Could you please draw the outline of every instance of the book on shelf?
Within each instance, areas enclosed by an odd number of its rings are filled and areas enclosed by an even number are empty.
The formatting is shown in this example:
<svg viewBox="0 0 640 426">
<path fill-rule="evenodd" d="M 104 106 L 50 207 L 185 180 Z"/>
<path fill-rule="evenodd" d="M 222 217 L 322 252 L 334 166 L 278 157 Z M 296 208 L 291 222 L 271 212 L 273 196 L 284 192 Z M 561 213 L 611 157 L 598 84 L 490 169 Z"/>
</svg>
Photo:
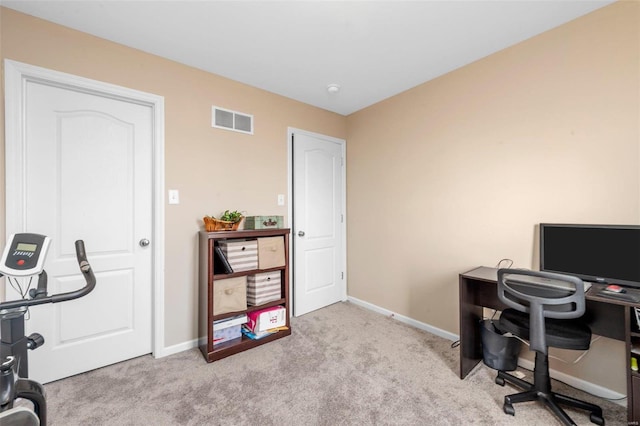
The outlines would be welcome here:
<svg viewBox="0 0 640 426">
<path fill-rule="evenodd" d="M 234 272 L 229 262 L 221 248 L 218 246 L 214 246 L 214 272 L 219 273 L 230 274 Z"/>
<path fill-rule="evenodd" d="M 253 331 L 244 323 L 241 330 L 242 334 L 249 338 L 253 340 L 257 340 L 275 333 L 288 329 L 288 327 L 284 326 L 274 328 L 264 331 L 259 332 Z"/>
<path fill-rule="evenodd" d="M 241 330 L 242 334 L 249 338 L 253 340 L 257 340 L 272 334 L 274 333 L 269 331 L 259 332 L 255 332 L 250 329 L 245 325 L 243 325 Z"/>
<path fill-rule="evenodd" d="M 237 316 L 226 318 L 219 320 L 213 321 L 213 327 L 214 331 L 215 331 L 230 327 L 245 324 L 248 320 L 247 314 L 243 314 Z"/>
</svg>

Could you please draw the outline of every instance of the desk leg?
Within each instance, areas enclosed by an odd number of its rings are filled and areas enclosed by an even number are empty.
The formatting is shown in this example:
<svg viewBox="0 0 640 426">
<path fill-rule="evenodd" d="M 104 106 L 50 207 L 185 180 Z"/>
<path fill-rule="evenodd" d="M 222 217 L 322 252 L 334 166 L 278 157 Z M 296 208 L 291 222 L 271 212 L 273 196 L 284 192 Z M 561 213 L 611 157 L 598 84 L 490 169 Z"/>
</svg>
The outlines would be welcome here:
<svg viewBox="0 0 640 426">
<path fill-rule="evenodd" d="M 459 284 L 460 336 L 460 378 L 464 379 L 471 371 L 482 359 L 482 353 L 481 336 L 479 322 L 482 318 L 482 307 L 473 304 L 475 299 L 473 292 L 476 285 L 465 278 L 459 277 Z"/>
</svg>

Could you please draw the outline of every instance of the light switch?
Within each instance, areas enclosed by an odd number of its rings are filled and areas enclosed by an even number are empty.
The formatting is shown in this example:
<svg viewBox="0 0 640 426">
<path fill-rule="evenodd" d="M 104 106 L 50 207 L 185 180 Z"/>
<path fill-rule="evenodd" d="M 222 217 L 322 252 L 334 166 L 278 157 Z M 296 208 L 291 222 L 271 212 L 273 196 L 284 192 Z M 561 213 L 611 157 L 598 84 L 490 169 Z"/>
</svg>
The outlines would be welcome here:
<svg viewBox="0 0 640 426">
<path fill-rule="evenodd" d="M 168 192 L 169 204 L 179 204 L 179 191 L 177 190 L 169 190 Z"/>
<path fill-rule="evenodd" d="M 278 194 L 277 201 L 277 205 L 280 206 L 284 206 L 285 204 L 285 199 L 284 194 Z"/>
</svg>

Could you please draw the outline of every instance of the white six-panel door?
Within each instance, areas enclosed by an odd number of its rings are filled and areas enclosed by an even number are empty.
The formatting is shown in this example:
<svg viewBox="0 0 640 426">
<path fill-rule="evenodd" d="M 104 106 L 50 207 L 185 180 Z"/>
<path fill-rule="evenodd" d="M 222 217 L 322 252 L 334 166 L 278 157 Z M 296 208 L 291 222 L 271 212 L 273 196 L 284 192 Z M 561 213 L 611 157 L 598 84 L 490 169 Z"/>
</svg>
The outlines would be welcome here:
<svg viewBox="0 0 640 426">
<path fill-rule="evenodd" d="M 44 383 L 152 352 L 152 346 L 152 159 L 153 120 L 151 106 L 34 79 L 25 83 L 23 153 L 22 190 L 16 201 L 23 204 L 21 221 L 8 218 L 7 223 L 22 224 L 20 229 L 7 229 L 7 233 L 32 232 L 51 236 L 52 242 L 45 266 L 49 279 L 49 295 L 79 289 L 83 284 L 75 257 L 74 240 L 83 239 L 97 279 L 96 289 L 86 297 L 68 302 L 38 306 L 30 309 L 27 332 L 40 332 L 45 338 L 45 345 L 29 353 L 29 376 Z M 140 240 L 150 240 L 150 245 L 142 246 Z"/>
<path fill-rule="evenodd" d="M 346 278 L 344 224 L 345 217 L 344 194 L 344 141 L 307 132 L 298 131 L 293 133 L 293 200 L 294 204 L 292 236 L 294 257 L 293 271 L 294 314 L 298 316 L 342 300 L 346 300 Z"/>
</svg>

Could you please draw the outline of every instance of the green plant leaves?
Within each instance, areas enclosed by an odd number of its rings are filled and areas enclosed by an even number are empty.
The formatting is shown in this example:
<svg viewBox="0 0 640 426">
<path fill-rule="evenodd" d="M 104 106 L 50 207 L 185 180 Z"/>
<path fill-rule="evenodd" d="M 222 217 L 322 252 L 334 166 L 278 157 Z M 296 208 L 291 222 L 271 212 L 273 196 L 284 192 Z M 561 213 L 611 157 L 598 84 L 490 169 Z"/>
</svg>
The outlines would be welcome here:
<svg viewBox="0 0 640 426">
<path fill-rule="evenodd" d="M 237 222 L 242 219 L 242 215 L 238 210 L 230 212 L 229 210 L 225 210 L 225 212 L 221 215 L 220 219 L 226 221 Z"/>
</svg>

